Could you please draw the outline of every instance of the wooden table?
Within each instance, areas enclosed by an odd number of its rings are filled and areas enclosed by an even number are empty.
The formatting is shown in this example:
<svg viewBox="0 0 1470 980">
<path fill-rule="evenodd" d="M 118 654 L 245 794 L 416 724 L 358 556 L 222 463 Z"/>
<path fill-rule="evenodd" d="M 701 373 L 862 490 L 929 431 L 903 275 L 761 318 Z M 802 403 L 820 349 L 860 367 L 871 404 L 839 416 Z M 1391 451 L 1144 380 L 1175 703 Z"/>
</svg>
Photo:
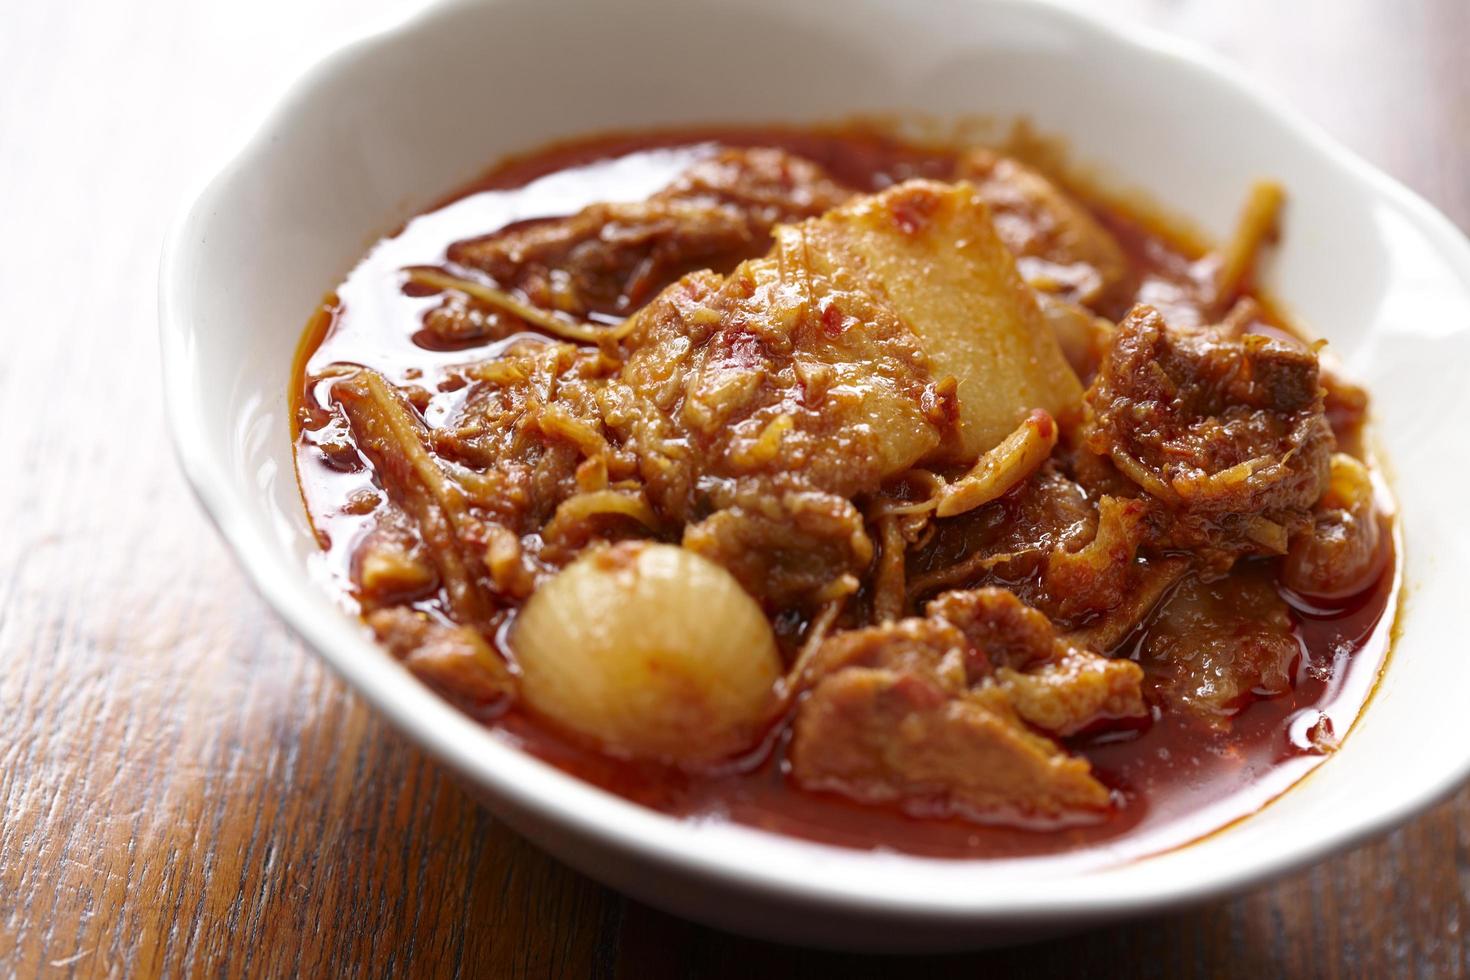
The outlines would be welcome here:
<svg viewBox="0 0 1470 980">
<path fill-rule="evenodd" d="M 1463 792 L 1383 840 L 1237 899 L 1019 950 L 920 961 L 836 956 L 758 943 L 693 926 L 624 899 L 534 851 L 473 803 L 438 767 L 388 729 L 297 643 L 251 593 L 201 516 L 174 467 L 162 420 L 155 347 L 155 272 L 160 236 L 183 191 L 301 66 L 358 22 L 405 9 L 401 0 L 332 0 L 304 10 L 283 0 L 237 5 L 91 3 L 7 3 L 0 30 L 0 708 L 0 975 L 296 974 L 663 975 L 798 976 L 834 966 L 850 976 L 1005 974 L 1015 968 L 1187 976 L 1464 974 L 1470 959 L 1470 792 Z M 1116 12 L 1203 40 L 1267 82 L 1349 144 L 1470 226 L 1470 4 L 1463 0 L 1249 0 L 1109 0 Z"/>
</svg>

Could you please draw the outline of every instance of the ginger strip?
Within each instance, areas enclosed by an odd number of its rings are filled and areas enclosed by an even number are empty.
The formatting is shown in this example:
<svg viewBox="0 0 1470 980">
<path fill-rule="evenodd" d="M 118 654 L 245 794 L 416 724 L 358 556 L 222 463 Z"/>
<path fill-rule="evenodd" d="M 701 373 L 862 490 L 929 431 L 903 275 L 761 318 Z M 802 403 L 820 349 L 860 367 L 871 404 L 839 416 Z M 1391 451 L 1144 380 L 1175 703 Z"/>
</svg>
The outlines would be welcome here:
<svg viewBox="0 0 1470 980">
<path fill-rule="evenodd" d="M 1220 254 L 1221 266 L 1218 274 L 1214 306 L 1223 313 L 1250 286 L 1263 246 L 1276 237 L 1285 195 L 1281 185 L 1273 181 L 1258 181 L 1251 188 L 1231 240 Z"/>
</svg>

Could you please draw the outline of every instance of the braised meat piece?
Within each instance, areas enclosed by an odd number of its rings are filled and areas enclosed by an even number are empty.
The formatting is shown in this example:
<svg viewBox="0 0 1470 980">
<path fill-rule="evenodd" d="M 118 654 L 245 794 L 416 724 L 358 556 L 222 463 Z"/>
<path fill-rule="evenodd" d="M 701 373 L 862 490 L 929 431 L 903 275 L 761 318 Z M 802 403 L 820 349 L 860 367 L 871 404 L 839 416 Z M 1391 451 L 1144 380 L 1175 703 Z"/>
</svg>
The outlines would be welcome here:
<svg viewBox="0 0 1470 980">
<path fill-rule="evenodd" d="M 513 695 L 516 681 L 506 664 L 477 630 L 466 626 L 448 626 L 408 607 L 396 606 L 376 610 L 366 617 L 378 640 L 411 671 L 427 683 L 472 708 L 481 708 L 493 705 Z"/>
<path fill-rule="evenodd" d="M 1104 721 L 1139 717 L 1145 713 L 1139 693 L 1137 672 L 1128 661 L 1109 659 L 1075 645 L 1069 637 L 1059 636 L 1047 615 L 1024 603 L 1010 590 L 993 587 L 945 593 L 926 605 L 927 614 L 954 625 L 995 670 L 994 677 L 1020 715 L 1032 725 L 1057 735 L 1070 735 Z"/>
<path fill-rule="evenodd" d="M 892 802 L 918 815 L 962 815 L 982 821 L 1005 817 L 1061 822 L 1094 816 L 1110 807 L 1110 794 L 1091 774 L 1089 765 L 1034 729 L 1065 736 L 1099 724 L 1145 716 L 1138 666 L 1128 661 L 1113 661 L 1071 646 L 1057 636 L 1046 617 L 1003 589 L 948 593 L 928 606 L 928 616 L 837 634 L 819 650 L 807 674 L 811 689 L 800 703 L 793 726 L 792 773 L 799 786 L 839 793 L 863 802 Z"/>
<path fill-rule="evenodd" d="M 1020 671 L 1036 665 L 1058 662 L 1072 652 L 1067 644 L 1057 636 L 1054 627 L 1045 615 L 1021 602 L 1012 592 L 997 587 L 973 590 L 947 592 L 928 603 L 925 608 L 927 614 L 960 630 L 969 646 L 978 654 L 982 654 L 988 667 Z M 989 670 L 970 671 L 973 682 Z"/>
<path fill-rule="evenodd" d="M 508 311 L 487 306 L 458 291 L 447 291 L 438 305 L 425 312 L 422 319 L 422 329 L 413 334 L 415 342 L 426 349 L 447 351 L 467 349 L 506 339 L 527 330 L 525 322 Z"/>
<path fill-rule="evenodd" d="M 541 529 L 561 504 L 580 491 L 602 489 L 608 481 L 630 477 L 636 464 L 608 442 L 602 423 L 598 396 L 605 381 L 618 367 L 598 353 L 566 344 L 533 342 L 518 344 L 497 359 L 470 366 L 463 373 L 470 385 L 457 411 L 433 432 L 433 447 L 442 458 L 464 465 L 455 475 L 478 508 L 501 524 L 523 534 Z M 582 468 L 589 459 L 597 461 L 595 473 Z"/>
<path fill-rule="evenodd" d="M 863 803 L 895 803 L 915 817 L 963 816 L 980 822 L 1016 820 L 1058 823 L 1099 817 L 1110 808 L 1110 792 L 1092 776 L 1087 762 L 1062 751 L 1054 742 L 1025 728 L 998 690 L 988 689 L 957 696 L 919 675 L 855 667 L 824 680 L 795 719 L 792 752 L 794 778 L 803 789 L 836 792 Z"/>
<path fill-rule="evenodd" d="M 774 256 L 744 264 L 728 277 L 694 275 L 673 286 L 636 316 L 627 362 L 603 394 L 604 418 L 621 445 L 637 457 L 640 475 L 656 510 L 673 523 L 687 525 L 685 544 L 731 570 L 752 593 L 782 602 L 797 600 L 847 574 L 859 574 L 872 558 L 872 547 L 852 499 L 932 453 L 955 424 L 919 339 L 868 280 L 846 270 L 821 249 L 809 247 L 801 225 L 780 230 Z"/>
<path fill-rule="evenodd" d="M 625 317 L 684 274 L 703 269 L 727 271 L 743 260 L 763 254 L 770 247 L 770 229 L 776 224 L 817 216 L 844 201 L 852 192 L 832 181 L 816 164 L 774 148 L 724 149 L 697 163 L 665 190 L 642 202 L 594 204 L 571 216 L 525 225 L 484 238 L 455 244 L 448 254 L 453 262 L 485 272 L 503 287 L 517 289 L 536 305 L 581 316 L 594 313 Z"/>
<path fill-rule="evenodd" d="M 439 587 L 438 571 L 414 524 L 396 504 L 389 502 L 375 507 L 376 519 L 373 527 L 355 549 L 350 570 L 358 590 L 359 600 L 367 610 L 423 598 Z"/>
<path fill-rule="evenodd" d="M 769 229 L 776 225 L 818 216 L 847 201 L 853 191 L 836 182 L 817 164 L 805 158 L 771 147 L 723 148 L 694 164 L 657 197 L 714 203 L 735 208 L 747 216 L 754 226 Z"/>
<path fill-rule="evenodd" d="M 1187 710 L 1214 724 L 1236 714 L 1254 698 L 1281 695 L 1292 689 L 1292 669 L 1301 651 L 1286 604 L 1276 592 L 1268 566 L 1250 562 L 1239 567 L 1226 577 L 1211 582 L 1193 574 L 1180 583 L 1151 624 L 1141 653 L 1150 695 L 1172 707 Z"/>
<path fill-rule="evenodd" d="M 1015 255 L 1023 278 L 1037 291 L 1073 303 L 1103 310 L 1108 300 L 1119 295 L 1128 280 L 1128 262 L 1120 245 L 1081 203 L 1060 190 L 1054 182 L 1014 159 L 984 149 L 968 153 L 960 162 L 957 176 L 971 181 L 990 210 L 998 235 Z"/>
<path fill-rule="evenodd" d="M 1154 543 L 1160 548 L 1201 549 L 1221 556 L 1225 568 L 1235 554 L 1283 554 L 1291 534 L 1308 524 L 1311 510 L 1326 484 L 1334 438 L 1324 414 L 1316 354 L 1298 343 L 1252 334 L 1232 340 L 1210 331 L 1180 331 L 1169 328 L 1155 309 L 1138 306 L 1122 322 L 1087 397 L 1090 415 L 1086 435 L 1087 449 L 1108 456 L 1119 471 L 1154 499 L 1167 517 Z"/>
<path fill-rule="evenodd" d="M 1081 548 L 1097 534 L 1097 511 L 1083 488 L 1069 478 L 1054 459 L 1019 487 L 999 499 L 956 518 L 938 523 L 928 542 L 911 557 L 909 592 L 915 599 L 931 596 L 943 589 L 977 585 L 987 577 L 995 577 L 995 584 L 1037 581 L 1048 555 L 1061 548 Z"/>
<path fill-rule="evenodd" d="M 1038 290 L 1036 294 L 1040 309 L 1070 366 L 1079 378 L 1088 379 L 1094 375 L 1106 350 L 1111 344 L 1114 326 L 1111 322 L 1076 303 L 1070 302 L 1055 295 Z"/>
<path fill-rule="evenodd" d="M 1140 552 L 1149 531 L 1150 504 L 1145 500 L 1109 495 L 1094 498 L 1053 459 L 1026 482 L 1002 498 L 951 521 L 942 522 L 910 559 L 909 597 L 917 600 L 947 588 L 993 585 L 1009 588 L 1053 619 L 1062 629 L 1077 630 L 1088 645 L 1107 651 L 1145 617 L 1164 590 L 1182 574 L 1184 564 Z"/>
<path fill-rule="evenodd" d="M 1139 678 L 1131 661 L 1106 658 L 1079 647 L 1070 647 L 1058 658 L 1035 669 L 1022 672 L 1000 667 L 996 675 L 997 685 L 1019 716 L 1036 728 L 1065 737 L 1119 720 L 1144 718 L 1147 712 L 1140 695 Z"/>
</svg>

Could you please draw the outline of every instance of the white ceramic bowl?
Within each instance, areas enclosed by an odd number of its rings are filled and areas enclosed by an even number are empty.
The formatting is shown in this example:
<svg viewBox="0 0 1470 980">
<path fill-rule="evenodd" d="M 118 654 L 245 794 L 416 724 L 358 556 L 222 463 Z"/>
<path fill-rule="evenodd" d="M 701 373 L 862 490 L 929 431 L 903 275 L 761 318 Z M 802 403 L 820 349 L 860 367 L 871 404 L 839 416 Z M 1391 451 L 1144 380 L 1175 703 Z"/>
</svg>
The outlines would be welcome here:
<svg viewBox="0 0 1470 980">
<path fill-rule="evenodd" d="M 179 455 L 198 496 L 267 602 L 358 692 L 412 739 L 460 774 L 506 822 L 577 868 L 658 907 L 734 929 L 792 941 L 872 949 L 957 949 L 1020 939 L 1224 893 L 1321 857 L 1386 828 L 1456 787 L 1470 768 L 1462 721 L 1470 685 L 1462 616 L 1470 575 L 1470 523 L 1458 513 L 1470 482 L 1464 421 L 1470 414 L 1470 245 L 1440 214 L 1210 58 L 1173 42 L 1043 3 L 881 0 L 502 1 L 447 4 L 335 53 L 302 78 L 178 221 L 164 251 L 160 295 L 168 404 Z M 504 154 L 590 131 L 686 123 L 835 119 L 857 113 L 913 110 L 946 115 L 1028 116 L 1044 131 L 1065 134 L 1077 156 L 1223 234 L 1250 179 L 1274 174 L 1291 190 L 1288 237 L 1270 267 L 1271 286 L 1335 347 L 1372 391 L 1402 510 L 1407 598 L 1395 652 L 1379 691 L 1339 753 L 1260 814 L 1195 844 L 1151 857 L 1081 870 L 1042 861 L 942 861 L 828 848 L 728 825 L 671 819 L 597 790 L 507 746 L 411 679 L 304 572 L 314 545 L 294 484 L 285 400 L 292 354 L 307 314 L 375 238 Z"/>
</svg>

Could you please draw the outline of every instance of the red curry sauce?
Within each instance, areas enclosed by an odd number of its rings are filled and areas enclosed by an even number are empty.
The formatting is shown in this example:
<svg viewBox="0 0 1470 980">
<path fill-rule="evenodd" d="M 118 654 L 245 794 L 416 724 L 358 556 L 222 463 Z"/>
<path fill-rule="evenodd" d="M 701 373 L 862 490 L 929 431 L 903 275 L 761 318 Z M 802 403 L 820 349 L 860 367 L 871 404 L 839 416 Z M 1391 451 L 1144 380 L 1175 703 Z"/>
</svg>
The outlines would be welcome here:
<svg viewBox="0 0 1470 980">
<path fill-rule="evenodd" d="M 1374 586 L 1330 609 L 1311 605 L 1285 591 L 1301 650 L 1290 694 L 1257 700 L 1221 728 L 1198 725 L 1185 715 L 1158 712 L 1146 727 L 1066 743 L 1091 761 L 1096 773 L 1125 805 L 1101 823 L 1031 829 L 909 817 L 898 810 L 795 789 L 785 776 L 784 733 L 720 774 L 692 776 L 660 766 L 622 762 L 571 743 L 514 709 L 483 720 L 508 740 L 570 773 L 654 809 L 690 818 L 730 820 L 826 843 L 935 856 L 1004 857 L 1063 854 L 1091 845 L 1091 857 L 1120 859 L 1183 844 L 1260 808 L 1324 760 L 1308 732 L 1325 718 L 1337 737 L 1346 733 L 1369 696 L 1387 653 L 1399 582 L 1391 555 Z M 453 365 L 491 358 L 515 340 L 449 349 L 412 328 L 437 301 L 405 290 L 401 269 L 443 262 L 449 245 L 532 219 L 563 215 L 598 201 L 636 200 L 662 188 L 693 160 L 719 146 L 777 146 L 809 158 L 846 184 L 868 192 L 917 176 L 944 179 L 953 170 L 953 155 L 942 149 L 920 149 L 870 132 L 765 129 L 692 131 L 605 137 L 565 144 L 503 163 L 376 245 L 308 325 L 290 390 L 298 424 L 297 467 L 303 497 L 322 546 L 315 571 L 354 610 L 349 562 L 353 546 L 371 524 L 370 515 L 353 513 L 352 494 L 372 487 L 372 472 L 344 461 L 345 424 L 309 380 L 335 363 L 371 366 L 395 384 L 417 384 L 432 392 L 423 415 L 430 426 L 448 416 L 464 390 L 439 391 L 436 384 Z M 1083 199 L 1123 246 L 1142 280 L 1139 292 L 1155 296 L 1192 290 L 1199 275 L 1196 250 L 1146 217 L 1093 197 Z M 1291 332 L 1264 301 L 1259 332 Z M 1127 656 L 1141 641 L 1140 629 L 1114 652 Z M 435 616 L 445 616 L 437 599 L 415 604 Z"/>
</svg>

